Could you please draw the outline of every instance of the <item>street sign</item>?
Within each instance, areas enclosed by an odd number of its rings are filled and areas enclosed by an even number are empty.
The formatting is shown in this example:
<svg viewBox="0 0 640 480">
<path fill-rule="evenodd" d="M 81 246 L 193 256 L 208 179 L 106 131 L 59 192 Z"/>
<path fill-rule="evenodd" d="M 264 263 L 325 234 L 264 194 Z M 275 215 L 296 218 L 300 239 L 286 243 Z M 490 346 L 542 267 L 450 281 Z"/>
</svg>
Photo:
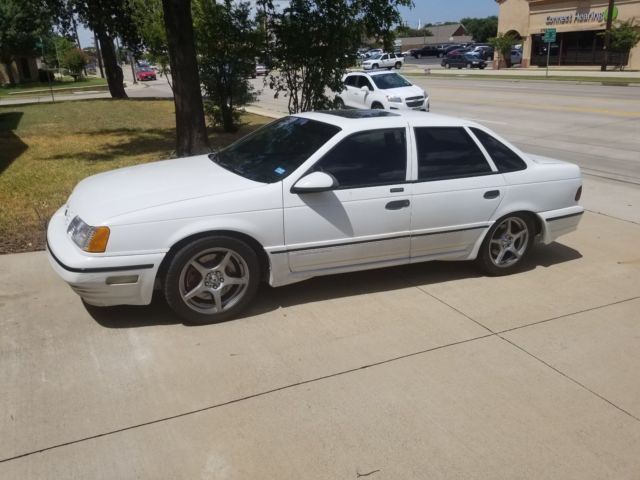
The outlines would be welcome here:
<svg viewBox="0 0 640 480">
<path fill-rule="evenodd" d="M 545 31 L 543 39 L 544 43 L 554 43 L 556 40 L 556 29 L 554 28 L 549 28 L 545 30 Z"/>
</svg>

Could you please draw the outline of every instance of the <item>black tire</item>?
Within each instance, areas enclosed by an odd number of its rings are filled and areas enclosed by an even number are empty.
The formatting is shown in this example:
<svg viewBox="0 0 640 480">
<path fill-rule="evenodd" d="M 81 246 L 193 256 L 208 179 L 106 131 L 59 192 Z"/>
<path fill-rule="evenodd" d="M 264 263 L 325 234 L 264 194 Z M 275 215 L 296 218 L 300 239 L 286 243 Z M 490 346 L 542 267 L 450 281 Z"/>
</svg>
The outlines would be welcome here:
<svg viewBox="0 0 640 480">
<path fill-rule="evenodd" d="M 535 235 L 534 224 L 532 218 L 525 214 L 516 213 L 505 216 L 496 221 L 487 234 L 482 244 L 476 260 L 481 269 L 488 275 L 493 276 L 507 275 L 519 270 L 524 260 L 532 247 Z"/>
<path fill-rule="evenodd" d="M 396 62 L 395 67 L 397 69 L 401 69 L 402 65 L 402 63 L 400 62 Z"/>
<path fill-rule="evenodd" d="M 379 65 L 377 64 L 373 64 L 372 67 L 372 69 L 378 69 L 379 67 Z"/>
<path fill-rule="evenodd" d="M 420 59 L 421 57 L 421 53 L 420 55 L 419 53 L 415 55 L 416 60 L 417 59 Z"/>
<path fill-rule="evenodd" d="M 452 66 L 448 63 L 446 63 L 445 66 L 446 69 L 450 69 L 451 67 Z"/>
<path fill-rule="evenodd" d="M 343 100 L 339 97 L 336 97 L 334 104 L 335 108 L 339 110 L 345 109 L 345 105 Z"/>
<path fill-rule="evenodd" d="M 462 69 L 462 66 L 460 65 L 456 68 L 461 69 Z"/>
<path fill-rule="evenodd" d="M 479 70 L 480 69 L 482 70 L 486 68 L 486 66 L 479 66 Z"/>
<path fill-rule="evenodd" d="M 212 235 L 192 242 L 180 249 L 171 260 L 163 282 L 163 290 L 167 302 L 174 312 L 188 323 L 201 324 L 215 323 L 227 320 L 239 314 L 251 301 L 255 295 L 260 281 L 260 264 L 256 252 L 244 242 L 232 237 Z M 188 299 L 184 298 L 189 291 L 200 291 Z M 218 293 L 219 302 L 216 302 L 214 292 Z M 199 267 L 207 272 L 207 277 L 203 274 Z"/>
<path fill-rule="evenodd" d="M 384 110 L 384 106 L 378 102 L 375 102 L 371 104 L 371 109 L 380 109 Z"/>
</svg>

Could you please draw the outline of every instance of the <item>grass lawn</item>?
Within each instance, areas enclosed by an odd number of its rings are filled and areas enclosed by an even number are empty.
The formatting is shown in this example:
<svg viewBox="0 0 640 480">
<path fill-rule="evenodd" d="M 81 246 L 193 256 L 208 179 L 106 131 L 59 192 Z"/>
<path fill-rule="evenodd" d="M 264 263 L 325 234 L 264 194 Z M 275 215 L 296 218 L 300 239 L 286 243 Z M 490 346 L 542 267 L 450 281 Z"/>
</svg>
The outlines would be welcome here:
<svg viewBox="0 0 640 480">
<path fill-rule="evenodd" d="M 87 176 L 108 170 L 171 157 L 175 149 L 175 128 L 174 105 L 172 100 L 113 100 L 109 99 L 0 107 L 0 246 L 0 254 L 44 249 L 46 221 L 63 204 L 77 182 Z M 209 135 L 211 147 L 224 146 L 270 120 L 261 116 L 246 114 L 242 117 L 243 125 L 239 132 L 232 134 L 210 130 Z"/>
<path fill-rule="evenodd" d="M 0 98 L 19 98 L 34 90 L 49 90 L 49 84 L 45 82 L 38 82 L 34 83 L 24 84 L 13 86 L 6 85 L 0 86 Z M 77 82 L 69 81 L 61 82 L 57 81 L 52 83 L 52 90 L 83 88 L 98 86 L 103 86 L 107 85 L 106 79 L 98 78 L 88 78 L 90 79 L 81 80 Z M 26 94 L 24 95 L 17 95 L 19 94 Z"/>
</svg>

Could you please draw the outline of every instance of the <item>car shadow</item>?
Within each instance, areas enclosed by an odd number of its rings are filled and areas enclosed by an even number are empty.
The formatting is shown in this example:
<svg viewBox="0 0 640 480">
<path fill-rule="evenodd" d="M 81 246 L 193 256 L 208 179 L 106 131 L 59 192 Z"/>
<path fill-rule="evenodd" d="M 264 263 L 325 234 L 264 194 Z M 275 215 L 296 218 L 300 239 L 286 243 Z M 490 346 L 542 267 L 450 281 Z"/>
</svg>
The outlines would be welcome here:
<svg viewBox="0 0 640 480">
<path fill-rule="evenodd" d="M 261 286 L 253 303 L 239 318 L 254 316 L 297 305 L 347 297 L 384 292 L 484 276 L 472 262 L 436 262 L 430 262 L 313 278 L 296 284 L 275 288 L 265 284 Z M 181 319 L 174 314 L 160 293 L 156 292 L 150 305 L 140 306 L 95 307 L 85 304 L 87 311 L 97 323 L 107 328 L 130 328 L 183 323 Z M 539 246 L 532 250 L 528 260 L 521 266 L 520 273 L 540 268 L 545 268 L 582 258 L 578 251 L 565 245 L 555 242 L 547 246 Z"/>
</svg>

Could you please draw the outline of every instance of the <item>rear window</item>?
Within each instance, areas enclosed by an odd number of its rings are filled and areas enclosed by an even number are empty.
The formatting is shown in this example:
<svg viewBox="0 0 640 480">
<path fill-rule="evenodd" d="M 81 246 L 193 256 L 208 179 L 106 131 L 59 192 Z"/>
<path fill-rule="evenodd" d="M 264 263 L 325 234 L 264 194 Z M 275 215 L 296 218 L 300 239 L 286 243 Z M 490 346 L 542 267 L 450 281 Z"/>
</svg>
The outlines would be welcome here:
<svg viewBox="0 0 640 480">
<path fill-rule="evenodd" d="M 475 128 L 471 128 L 472 132 L 476 136 L 488 153 L 501 173 L 507 173 L 526 169 L 526 163 L 514 152 L 494 137 L 479 129 Z"/>
</svg>

